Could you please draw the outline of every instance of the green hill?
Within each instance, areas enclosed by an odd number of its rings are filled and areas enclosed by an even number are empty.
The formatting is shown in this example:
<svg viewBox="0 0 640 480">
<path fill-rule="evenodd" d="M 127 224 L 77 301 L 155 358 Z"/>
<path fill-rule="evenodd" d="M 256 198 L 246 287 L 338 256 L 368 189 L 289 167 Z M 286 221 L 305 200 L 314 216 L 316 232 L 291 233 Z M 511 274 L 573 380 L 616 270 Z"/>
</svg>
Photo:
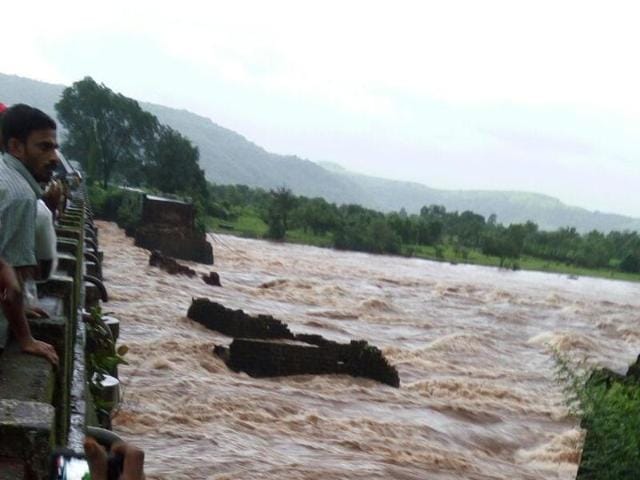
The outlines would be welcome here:
<svg viewBox="0 0 640 480">
<path fill-rule="evenodd" d="M 603 231 L 618 230 L 640 230 L 640 219 L 613 214 L 602 213 L 565 205 L 555 198 L 534 193 L 499 191 L 463 191 L 437 190 L 418 183 L 395 181 L 363 175 L 348 171 L 335 164 L 317 163 L 297 157 L 272 154 L 237 133 L 216 124 L 209 119 L 187 111 L 141 102 L 142 107 L 156 115 L 160 121 L 179 131 L 194 142 L 200 150 L 200 163 L 210 181 L 221 184 L 244 184 L 257 187 L 272 188 L 287 186 L 296 194 L 314 197 L 323 197 L 331 202 L 359 204 L 384 211 L 398 210 L 403 207 L 409 212 L 417 212 L 423 205 L 436 204 L 444 205 L 447 210 L 470 210 L 488 216 L 495 213 L 501 223 L 523 222 L 530 220 L 547 229 L 571 226 L 583 232 L 594 229 Z M 0 101 L 10 104 L 20 102 L 31 104 L 55 116 L 54 106 L 65 87 L 15 76 L 0 74 Z"/>
</svg>

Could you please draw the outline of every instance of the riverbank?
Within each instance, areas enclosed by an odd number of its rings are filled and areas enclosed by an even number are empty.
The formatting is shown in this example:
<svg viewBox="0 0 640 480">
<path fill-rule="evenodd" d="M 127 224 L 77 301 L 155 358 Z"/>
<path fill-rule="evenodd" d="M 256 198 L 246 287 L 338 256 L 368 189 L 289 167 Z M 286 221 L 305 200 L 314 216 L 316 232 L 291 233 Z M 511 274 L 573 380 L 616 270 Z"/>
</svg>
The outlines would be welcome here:
<svg viewBox="0 0 640 480">
<path fill-rule="evenodd" d="M 428 246 L 424 245 L 402 245 L 401 256 L 412 257 L 455 264 L 465 264 L 494 267 L 500 268 L 501 261 L 499 257 L 484 254 L 478 249 L 456 249 L 449 245 Z M 640 282 L 640 273 L 627 273 L 612 269 L 592 269 L 526 256 L 522 256 L 506 268 L 562 274 L 572 277 L 587 277 L 634 282 Z M 207 218 L 206 225 L 209 232 L 215 234 L 226 234 L 246 238 L 261 239 L 266 237 L 268 230 L 268 225 L 256 215 L 244 215 L 239 216 L 234 220 L 228 220 L 212 217 Z M 288 243 L 315 246 L 325 248 L 333 248 L 333 239 L 331 234 L 315 235 L 308 231 L 300 229 L 287 230 L 284 242 Z"/>
</svg>

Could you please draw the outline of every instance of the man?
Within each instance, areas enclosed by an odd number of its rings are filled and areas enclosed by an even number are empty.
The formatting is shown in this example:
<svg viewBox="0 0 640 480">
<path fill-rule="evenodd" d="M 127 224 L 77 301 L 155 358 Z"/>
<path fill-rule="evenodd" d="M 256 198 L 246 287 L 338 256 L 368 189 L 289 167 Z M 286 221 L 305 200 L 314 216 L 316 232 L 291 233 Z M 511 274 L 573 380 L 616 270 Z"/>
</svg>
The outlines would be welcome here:
<svg viewBox="0 0 640 480">
<path fill-rule="evenodd" d="M 7 109 L 2 116 L 2 138 L 4 154 L 0 162 L 0 257 L 14 268 L 23 288 L 25 280 L 33 279 L 37 265 L 35 253 L 35 236 L 37 201 L 43 193 L 39 183 L 48 183 L 59 161 L 56 153 L 57 143 L 56 124 L 49 116 L 39 110 L 23 104 L 18 104 Z M 14 295 L 7 295 L 2 302 L 3 310 L 16 339 L 24 352 L 47 358 L 52 364 L 57 365 L 58 358 L 54 349 L 51 345 L 33 338 L 25 314 L 24 293 Z"/>
</svg>

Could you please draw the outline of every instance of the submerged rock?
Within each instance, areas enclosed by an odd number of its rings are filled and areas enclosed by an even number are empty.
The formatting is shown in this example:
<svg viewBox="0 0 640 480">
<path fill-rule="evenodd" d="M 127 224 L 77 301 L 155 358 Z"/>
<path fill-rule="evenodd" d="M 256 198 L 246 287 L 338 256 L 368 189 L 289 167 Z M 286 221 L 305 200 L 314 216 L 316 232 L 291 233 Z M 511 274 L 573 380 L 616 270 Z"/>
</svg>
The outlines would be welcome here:
<svg viewBox="0 0 640 480">
<path fill-rule="evenodd" d="M 208 284 L 213 286 L 217 286 L 221 287 L 220 278 L 219 274 L 216 272 L 211 271 L 208 275 L 204 274 L 202 276 L 203 281 Z"/>
<path fill-rule="evenodd" d="M 158 250 L 155 250 L 151 252 L 149 259 L 149 265 L 158 267 L 173 275 L 178 274 L 182 274 L 191 277 L 196 276 L 196 271 L 186 266 L 180 264 L 172 258 L 165 256 Z"/>
</svg>

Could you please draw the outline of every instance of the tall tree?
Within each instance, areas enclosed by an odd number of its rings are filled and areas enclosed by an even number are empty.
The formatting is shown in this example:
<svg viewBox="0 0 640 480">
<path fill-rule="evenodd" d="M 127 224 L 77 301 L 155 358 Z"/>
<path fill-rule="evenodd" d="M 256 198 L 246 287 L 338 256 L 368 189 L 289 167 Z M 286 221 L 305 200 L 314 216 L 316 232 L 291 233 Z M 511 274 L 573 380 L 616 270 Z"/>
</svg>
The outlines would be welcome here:
<svg viewBox="0 0 640 480">
<path fill-rule="evenodd" d="M 203 170 L 198 166 L 199 151 L 190 141 L 175 130 L 167 126 L 161 125 L 158 129 L 158 139 L 147 151 L 147 156 L 145 164 L 145 176 L 147 184 L 167 193 L 175 193 L 188 194 L 203 200 L 209 196 Z"/>
<path fill-rule="evenodd" d="M 280 187 L 275 190 L 270 190 L 270 200 L 267 211 L 267 216 L 266 220 L 269 227 L 268 234 L 271 238 L 278 239 L 283 239 L 289 226 L 288 225 L 289 214 L 296 205 L 297 201 L 291 190 L 285 187 Z"/>
<path fill-rule="evenodd" d="M 114 92 L 103 84 L 98 84 L 91 77 L 87 77 L 64 90 L 61 100 L 55 106 L 59 119 L 68 132 L 62 147 L 63 153 L 71 158 L 77 159 L 87 167 L 86 162 L 91 158 L 96 160 L 96 174 L 105 188 L 111 179 L 119 173 L 126 172 L 130 175 L 141 171 L 148 145 L 155 140 L 160 124 L 155 116 L 143 110 L 136 101 Z"/>
</svg>

